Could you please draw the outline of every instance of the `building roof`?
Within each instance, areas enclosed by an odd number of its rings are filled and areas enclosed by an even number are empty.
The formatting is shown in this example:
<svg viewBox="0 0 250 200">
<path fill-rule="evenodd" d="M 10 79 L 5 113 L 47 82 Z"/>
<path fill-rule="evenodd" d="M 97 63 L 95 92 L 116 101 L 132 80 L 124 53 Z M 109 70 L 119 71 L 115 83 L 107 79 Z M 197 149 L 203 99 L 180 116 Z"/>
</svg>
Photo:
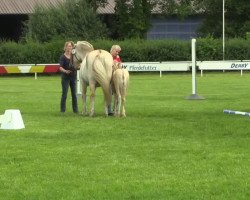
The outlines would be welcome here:
<svg viewBox="0 0 250 200">
<path fill-rule="evenodd" d="M 66 0 L 0 0 L 0 15 L 7 14 L 29 14 L 33 13 L 35 8 L 37 5 L 41 5 L 45 7 L 48 7 L 57 6 L 65 1 Z M 114 7 L 115 3 L 114 0 L 108 0 L 108 4 L 104 7 L 100 7 L 97 9 L 97 13 L 102 14 L 113 14 L 114 12 Z"/>
<path fill-rule="evenodd" d="M 115 9 L 115 1 L 113 0 L 108 0 L 108 2 L 105 7 L 100 7 L 97 9 L 97 13 L 100 14 L 114 14 L 115 12 L 114 7 Z"/>
<path fill-rule="evenodd" d="M 0 0 L 0 14 L 30 14 L 34 12 L 34 8 L 38 5 L 43 5 L 41 6 L 47 7 L 56 6 L 63 2 L 65 0 Z"/>
</svg>

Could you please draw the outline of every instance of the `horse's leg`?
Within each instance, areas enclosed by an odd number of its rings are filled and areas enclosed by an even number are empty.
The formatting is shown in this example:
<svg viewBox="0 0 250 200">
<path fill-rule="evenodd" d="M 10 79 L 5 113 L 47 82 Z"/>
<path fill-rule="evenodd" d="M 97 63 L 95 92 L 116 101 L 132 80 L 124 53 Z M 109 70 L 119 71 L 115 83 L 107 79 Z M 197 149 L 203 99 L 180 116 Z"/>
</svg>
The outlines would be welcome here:
<svg viewBox="0 0 250 200">
<path fill-rule="evenodd" d="M 82 95 L 83 107 L 82 114 L 88 115 L 87 114 L 87 102 L 86 104 L 87 98 L 86 100 L 87 94 L 86 96 L 87 90 L 87 85 L 84 81 L 82 84 Z"/>
<path fill-rule="evenodd" d="M 116 95 L 117 94 L 113 93 L 114 98 L 113 103 L 113 108 L 112 108 L 114 112 L 115 112 L 116 105 L 115 107 L 116 99 Z"/>
<path fill-rule="evenodd" d="M 125 108 L 126 101 L 127 89 L 128 81 L 125 81 L 123 85 L 122 84 L 121 93 L 121 102 L 122 100 L 121 107 L 121 116 L 126 117 L 126 113 Z"/>
<path fill-rule="evenodd" d="M 107 117 L 109 113 L 112 113 L 112 99 L 110 104 L 110 106 L 106 100 L 105 99 L 104 112 L 105 116 Z"/>
<path fill-rule="evenodd" d="M 119 116 L 118 108 L 119 110 L 118 104 L 119 100 L 118 99 L 120 94 L 119 87 L 119 83 L 116 79 L 114 82 L 114 92 L 115 90 L 114 94 L 115 92 L 114 97 L 114 113 L 115 111 L 114 115 L 117 116 Z"/>
<path fill-rule="evenodd" d="M 117 116 L 120 116 L 121 114 L 121 97 L 120 92 L 117 96 Z"/>
<path fill-rule="evenodd" d="M 110 83 L 109 90 L 111 96 L 111 100 L 110 105 L 106 100 L 105 98 L 105 102 L 104 113 L 107 118 L 108 114 L 112 114 L 113 113 L 112 110 L 112 103 L 113 89 L 111 84 Z"/>
<path fill-rule="evenodd" d="M 116 92 L 114 95 L 114 115 L 117 116 L 118 116 L 118 97 Z"/>
<path fill-rule="evenodd" d="M 115 115 L 115 111 L 116 105 L 115 107 L 116 101 L 116 91 L 115 86 L 113 80 L 111 86 L 112 91 L 113 101 L 113 108 L 112 109 Z"/>
<path fill-rule="evenodd" d="M 121 102 L 122 100 L 121 104 L 121 108 L 122 112 L 121 110 L 121 116 L 126 117 L 125 108 L 126 99 L 124 93 L 121 98 L 122 99 Z"/>
<path fill-rule="evenodd" d="M 90 114 L 88 115 L 93 116 L 94 116 L 95 113 L 93 112 L 95 111 L 94 108 L 95 104 L 94 106 L 95 102 L 95 93 L 96 87 L 95 89 L 95 84 L 91 83 L 89 83 L 90 89 Z"/>
<path fill-rule="evenodd" d="M 117 106 L 116 113 L 117 111 L 117 116 L 120 116 L 121 100 L 121 94 L 119 88 L 119 86 L 116 87 L 118 87 L 117 96 Z"/>
</svg>

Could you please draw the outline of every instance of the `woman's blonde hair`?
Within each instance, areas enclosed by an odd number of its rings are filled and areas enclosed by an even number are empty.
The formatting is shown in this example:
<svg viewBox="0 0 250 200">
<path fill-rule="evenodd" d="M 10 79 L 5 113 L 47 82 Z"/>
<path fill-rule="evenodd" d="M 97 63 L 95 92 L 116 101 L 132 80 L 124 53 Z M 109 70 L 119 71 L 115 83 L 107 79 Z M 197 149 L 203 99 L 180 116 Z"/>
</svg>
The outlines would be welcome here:
<svg viewBox="0 0 250 200">
<path fill-rule="evenodd" d="M 68 44 L 71 44 L 73 48 L 74 44 L 73 41 L 67 41 L 66 43 L 65 41 L 64 50 L 65 51 Z"/>
<path fill-rule="evenodd" d="M 113 45 L 111 48 L 110 53 L 114 50 L 118 50 L 121 51 L 121 47 L 118 45 Z"/>
</svg>

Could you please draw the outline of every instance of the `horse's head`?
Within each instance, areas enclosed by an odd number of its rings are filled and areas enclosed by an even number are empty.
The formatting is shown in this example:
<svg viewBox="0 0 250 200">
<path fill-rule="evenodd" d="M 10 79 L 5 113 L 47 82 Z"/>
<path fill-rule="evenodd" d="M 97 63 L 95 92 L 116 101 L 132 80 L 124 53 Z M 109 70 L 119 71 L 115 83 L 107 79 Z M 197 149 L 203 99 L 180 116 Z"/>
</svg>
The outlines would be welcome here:
<svg viewBox="0 0 250 200">
<path fill-rule="evenodd" d="M 82 62 L 88 53 L 94 50 L 93 46 L 89 43 L 85 41 L 78 41 L 74 46 L 71 53 L 70 65 L 74 67 L 76 69 L 80 69 L 80 66 Z"/>
</svg>

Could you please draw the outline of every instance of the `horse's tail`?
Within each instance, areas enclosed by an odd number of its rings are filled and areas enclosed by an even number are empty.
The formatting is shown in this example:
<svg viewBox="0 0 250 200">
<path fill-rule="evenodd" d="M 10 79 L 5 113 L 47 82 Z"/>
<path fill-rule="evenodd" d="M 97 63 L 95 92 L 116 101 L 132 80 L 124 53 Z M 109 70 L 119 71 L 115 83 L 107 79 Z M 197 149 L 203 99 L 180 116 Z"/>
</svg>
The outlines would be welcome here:
<svg viewBox="0 0 250 200">
<path fill-rule="evenodd" d="M 128 87 L 129 75 L 130 74 L 126 71 L 125 70 L 127 69 L 121 69 L 122 71 L 122 91 L 123 95 L 126 95 Z"/>
<path fill-rule="evenodd" d="M 96 81 L 99 83 L 102 88 L 107 105 L 111 105 L 112 97 L 111 91 L 110 89 L 110 85 L 111 77 L 109 77 L 100 57 L 100 53 L 102 52 L 99 52 L 99 53 L 96 57 L 93 63 L 93 70 L 95 74 Z"/>
</svg>

